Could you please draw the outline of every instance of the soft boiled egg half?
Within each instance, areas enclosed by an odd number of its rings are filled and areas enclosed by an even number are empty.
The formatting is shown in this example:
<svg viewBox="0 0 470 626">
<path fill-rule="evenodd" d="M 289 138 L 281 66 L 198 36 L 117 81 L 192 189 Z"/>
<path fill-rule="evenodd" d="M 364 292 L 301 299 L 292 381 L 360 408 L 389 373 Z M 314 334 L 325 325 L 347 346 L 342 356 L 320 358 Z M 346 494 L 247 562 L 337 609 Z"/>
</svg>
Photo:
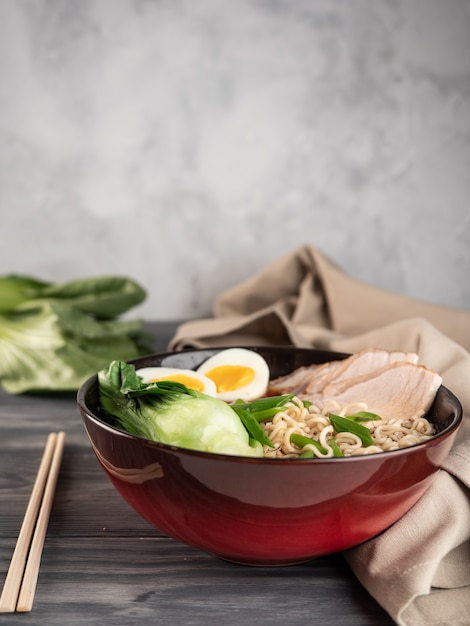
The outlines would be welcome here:
<svg viewBox="0 0 470 626">
<path fill-rule="evenodd" d="M 245 348 L 230 348 L 221 351 L 209 358 L 197 369 L 197 373 L 201 374 L 213 381 L 216 387 L 216 397 L 229 402 L 237 400 L 250 401 L 265 395 L 267 388 L 270 374 L 267 362 L 260 354 Z"/>
<path fill-rule="evenodd" d="M 136 374 L 141 377 L 144 383 L 167 381 L 179 382 L 189 388 L 208 395 L 215 396 L 217 395 L 216 383 L 201 373 L 187 369 L 160 367 L 145 367 L 136 370 Z"/>
</svg>

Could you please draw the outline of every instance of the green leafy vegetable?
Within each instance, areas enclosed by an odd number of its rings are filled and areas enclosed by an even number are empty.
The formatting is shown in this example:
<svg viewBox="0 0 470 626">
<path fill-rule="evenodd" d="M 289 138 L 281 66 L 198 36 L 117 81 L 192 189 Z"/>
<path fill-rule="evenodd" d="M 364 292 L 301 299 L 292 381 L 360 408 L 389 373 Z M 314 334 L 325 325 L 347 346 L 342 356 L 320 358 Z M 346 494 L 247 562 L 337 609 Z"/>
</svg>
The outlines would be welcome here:
<svg viewBox="0 0 470 626">
<path fill-rule="evenodd" d="M 290 442 L 300 448 L 303 448 L 307 445 L 312 445 L 323 455 L 327 455 L 327 450 L 317 441 L 313 439 L 303 435 L 294 433 L 290 435 Z M 328 442 L 333 451 L 333 457 L 342 457 L 344 456 L 341 450 L 337 444 L 334 438 Z M 313 458 L 315 455 L 312 450 L 305 450 L 300 456 L 299 458 Z"/>
<path fill-rule="evenodd" d="M 294 396 L 290 394 L 279 396 L 275 396 L 259 399 L 249 402 L 237 401 L 231 405 L 233 409 L 239 416 L 252 438 L 259 443 L 271 447 L 275 447 L 259 423 L 271 419 L 280 411 L 282 411 L 286 403 L 290 401 Z"/>
<path fill-rule="evenodd" d="M 374 413 L 366 411 L 361 411 L 354 414 L 343 416 L 357 423 L 368 422 L 372 421 L 381 420 L 380 416 Z"/>
<path fill-rule="evenodd" d="M 85 379 L 104 367 L 113 359 L 128 360 L 151 351 L 150 343 L 143 330 L 143 324 L 139 321 L 115 319 L 120 315 L 144 300 L 147 294 L 141 286 L 126 277 L 101 277 L 77 280 L 62 284 L 49 283 L 25 276 L 11 275 L 0 278 L 0 382 L 8 393 L 22 393 L 30 391 L 76 391 Z"/>
<path fill-rule="evenodd" d="M 348 432 L 357 435 L 365 446 L 373 445 L 373 440 L 369 429 L 359 422 L 367 422 L 381 419 L 377 414 L 363 411 L 352 415 L 344 417 L 329 413 L 329 417 L 330 421 L 337 433 L 344 432 Z M 321 452 L 319 453 L 326 455 L 327 451 L 319 442 L 303 435 L 293 433 L 290 437 L 290 442 L 302 449 L 307 445 L 313 445 Z M 328 443 L 332 450 L 334 457 L 343 457 L 344 455 L 333 437 Z M 299 456 L 302 458 L 312 458 L 314 455 L 311 450 L 307 450 Z"/>
<path fill-rule="evenodd" d="M 274 445 L 268 437 L 256 418 L 250 411 L 243 408 L 238 402 L 234 402 L 231 406 L 241 420 L 252 439 L 258 442 L 262 445 L 266 445 L 270 447 L 274 447 Z"/>
<path fill-rule="evenodd" d="M 272 419 L 278 412 L 283 410 L 285 405 L 295 396 L 292 394 L 285 394 L 285 395 L 262 398 L 250 402 L 236 401 L 235 406 L 250 413 L 258 422 L 265 421 Z"/>
<path fill-rule="evenodd" d="M 333 451 L 333 456 L 336 457 L 343 457 L 344 455 L 334 438 L 332 438 L 329 442 L 330 447 Z"/>
<path fill-rule="evenodd" d="M 371 436 L 370 430 L 366 427 L 348 418 L 329 413 L 330 420 L 336 432 L 348 432 L 357 435 L 365 446 L 373 445 L 373 440 Z"/>
<path fill-rule="evenodd" d="M 144 383 L 141 377 L 137 375 L 134 366 L 120 361 L 114 361 L 98 374 L 100 405 L 104 415 L 113 423 L 127 432 L 155 441 L 180 447 L 209 452 L 245 456 L 263 456 L 262 445 L 253 441 L 236 411 L 225 402 L 186 387 L 180 383 L 169 381 Z"/>
<path fill-rule="evenodd" d="M 36 298 L 42 289 L 46 287 L 47 283 L 39 281 L 30 277 L 14 275 L 0 277 L 0 313 L 4 314 L 9 312 L 17 306 L 30 299 Z"/>
<path fill-rule="evenodd" d="M 290 436 L 290 442 L 299 447 L 299 448 L 303 448 L 307 445 L 313 445 L 323 455 L 327 455 L 327 450 L 317 441 L 313 439 L 303 435 L 292 433 Z"/>
</svg>

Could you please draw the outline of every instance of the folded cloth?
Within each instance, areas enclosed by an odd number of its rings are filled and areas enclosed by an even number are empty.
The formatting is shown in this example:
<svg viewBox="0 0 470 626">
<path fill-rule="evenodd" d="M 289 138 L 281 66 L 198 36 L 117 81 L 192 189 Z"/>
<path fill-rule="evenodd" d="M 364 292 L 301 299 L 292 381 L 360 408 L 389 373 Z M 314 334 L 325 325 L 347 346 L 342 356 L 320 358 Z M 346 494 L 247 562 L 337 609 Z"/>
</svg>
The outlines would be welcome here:
<svg viewBox="0 0 470 626">
<path fill-rule="evenodd" d="M 470 356 L 470 312 L 428 303 L 385 291 L 351 278 L 317 249 L 306 245 L 275 261 L 252 278 L 222 294 L 214 303 L 214 318 L 181 323 L 169 345 L 169 349 L 239 345 L 292 345 L 352 352 L 368 347 L 417 352 L 420 362 L 442 375 L 444 384 L 456 394 L 464 407 L 464 421 L 454 446 L 444 466 L 426 493 L 410 511 L 380 536 L 345 552 L 345 557 L 353 571 L 368 591 L 384 608 L 396 623 L 403 626 L 470 624 Z"/>
</svg>

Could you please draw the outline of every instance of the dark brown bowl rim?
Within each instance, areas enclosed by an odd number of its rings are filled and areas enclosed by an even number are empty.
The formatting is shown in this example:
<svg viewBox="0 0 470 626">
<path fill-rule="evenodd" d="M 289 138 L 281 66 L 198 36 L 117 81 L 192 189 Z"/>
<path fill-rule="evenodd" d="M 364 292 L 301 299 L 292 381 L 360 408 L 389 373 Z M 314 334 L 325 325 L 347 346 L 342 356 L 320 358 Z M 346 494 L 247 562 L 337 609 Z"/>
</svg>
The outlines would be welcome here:
<svg viewBox="0 0 470 626">
<path fill-rule="evenodd" d="M 442 439 L 446 438 L 460 427 L 463 420 L 463 409 L 459 400 L 451 390 L 441 384 L 439 392 L 444 393 L 455 407 L 456 414 L 450 423 L 441 431 L 426 441 L 407 447 L 374 454 L 345 457 L 337 457 L 301 459 L 285 459 L 262 457 L 252 457 L 226 454 L 212 453 L 180 447 L 150 440 L 124 431 L 110 424 L 96 415 L 90 410 L 85 401 L 85 396 L 90 387 L 97 383 L 98 375 L 97 373 L 84 380 L 77 393 L 77 403 L 83 418 L 84 414 L 99 427 L 123 438 L 142 443 L 147 447 L 179 453 L 185 456 L 192 456 L 210 459 L 228 460 L 251 464 L 282 465 L 298 467 L 302 465 L 338 463 L 355 463 L 382 459 L 386 457 L 399 457 L 429 446 L 434 445 Z M 331 350 L 312 348 L 303 348 L 292 346 L 260 346 L 245 345 L 237 346 L 256 351 L 285 352 L 312 353 L 332 356 L 334 359 L 350 357 L 350 353 L 339 352 Z M 184 353 L 218 352 L 235 346 L 219 346 L 208 348 L 188 348 L 178 352 L 173 351 L 153 353 L 125 361 L 130 364 L 139 364 L 143 361 L 155 359 L 162 359 Z"/>
</svg>

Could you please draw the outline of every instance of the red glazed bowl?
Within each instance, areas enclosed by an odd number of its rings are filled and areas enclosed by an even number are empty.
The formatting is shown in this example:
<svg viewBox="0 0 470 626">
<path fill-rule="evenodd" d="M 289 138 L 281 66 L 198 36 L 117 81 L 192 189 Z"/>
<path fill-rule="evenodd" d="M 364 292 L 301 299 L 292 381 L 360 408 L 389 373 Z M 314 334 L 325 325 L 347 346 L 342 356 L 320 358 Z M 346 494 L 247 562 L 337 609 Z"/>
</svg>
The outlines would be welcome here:
<svg viewBox="0 0 470 626">
<path fill-rule="evenodd" d="M 406 513 L 428 489 L 451 448 L 462 420 L 462 408 L 457 398 L 442 385 L 428 416 L 439 431 L 432 439 L 410 448 L 358 457 L 294 460 L 263 459 L 212 454 L 173 447 L 130 435 L 110 425 L 100 416 L 97 375 L 83 383 L 78 393 L 78 404 L 91 445 L 103 469 L 117 490 L 133 509 L 152 525 L 174 539 L 234 562 L 255 565 L 284 565 L 296 563 L 352 547 L 379 534 Z M 272 378 L 288 373 L 300 366 L 343 358 L 348 355 L 333 352 L 287 347 L 261 347 L 252 349 L 262 354 L 269 364 Z M 163 366 L 193 369 L 220 349 L 205 349 L 146 356 L 132 361 L 137 367 Z"/>
</svg>

